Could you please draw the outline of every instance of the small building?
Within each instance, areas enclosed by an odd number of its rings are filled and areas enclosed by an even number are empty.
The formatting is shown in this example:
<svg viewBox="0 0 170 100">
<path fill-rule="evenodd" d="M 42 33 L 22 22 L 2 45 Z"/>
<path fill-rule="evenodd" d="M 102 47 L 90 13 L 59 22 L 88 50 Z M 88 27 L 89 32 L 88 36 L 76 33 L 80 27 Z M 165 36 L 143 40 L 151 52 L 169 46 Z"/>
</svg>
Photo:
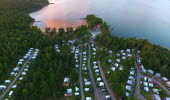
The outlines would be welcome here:
<svg viewBox="0 0 170 100">
<path fill-rule="evenodd" d="M 95 66 L 92 68 L 97 69 L 98 69 L 98 66 Z"/>
<path fill-rule="evenodd" d="M 147 77 L 144 77 L 144 81 L 147 81 Z"/>
<path fill-rule="evenodd" d="M 116 57 L 120 57 L 120 54 L 116 54 Z"/>
<path fill-rule="evenodd" d="M 63 85 L 65 86 L 69 86 L 70 82 L 70 78 L 66 77 L 65 76 Z"/>
<path fill-rule="evenodd" d="M 28 71 L 29 70 L 25 68 L 24 71 Z"/>
<path fill-rule="evenodd" d="M 127 83 L 127 84 L 132 85 L 133 81 L 132 83 L 132 80 L 128 80 Z"/>
<path fill-rule="evenodd" d="M 80 66 L 77 64 L 76 63 L 75 68 L 78 68 Z"/>
<path fill-rule="evenodd" d="M 149 83 L 149 87 L 153 88 L 153 84 L 151 83 Z"/>
<path fill-rule="evenodd" d="M 109 51 L 110 56 L 112 53 L 113 55 L 113 51 Z"/>
<path fill-rule="evenodd" d="M 120 63 L 120 59 L 116 59 L 116 62 L 119 63 Z"/>
<path fill-rule="evenodd" d="M 159 90 L 158 89 L 154 89 L 151 91 L 155 94 L 159 94 Z"/>
<path fill-rule="evenodd" d="M 104 82 L 99 82 L 99 86 L 104 86 Z"/>
<path fill-rule="evenodd" d="M 19 79 L 20 81 L 23 80 L 23 77 L 20 77 Z"/>
<path fill-rule="evenodd" d="M 141 52 L 142 51 L 138 51 L 136 52 L 140 54 Z"/>
<path fill-rule="evenodd" d="M 79 92 L 75 92 L 74 95 L 77 96 L 79 95 Z"/>
<path fill-rule="evenodd" d="M 22 62 L 18 62 L 18 65 L 24 64 Z"/>
<path fill-rule="evenodd" d="M 111 70 L 114 71 L 115 71 L 116 68 L 115 67 L 111 67 Z"/>
<path fill-rule="evenodd" d="M 94 47 L 94 44 L 92 42 L 91 47 Z"/>
<path fill-rule="evenodd" d="M 84 82 L 88 82 L 88 79 L 84 78 Z"/>
<path fill-rule="evenodd" d="M 109 58 L 108 63 L 112 63 L 112 60 L 110 59 Z"/>
<path fill-rule="evenodd" d="M 28 74 L 25 72 L 20 73 L 23 75 L 24 75 Z"/>
<path fill-rule="evenodd" d="M 4 85 L 0 85 L 0 91 L 2 91 L 6 89 L 6 86 Z"/>
<path fill-rule="evenodd" d="M 126 56 L 126 53 L 122 53 L 122 56 Z"/>
<path fill-rule="evenodd" d="M 97 62 L 95 61 L 92 63 L 95 65 L 97 65 Z"/>
<path fill-rule="evenodd" d="M 102 80 L 99 76 L 97 79 L 98 82 Z"/>
<path fill-rule="evenodd" d="M 68 89 L 67 90 L 66 94 L 63 95 L 65 96 L 72 96 L 72 89 L 70 88 Z"/>
<path fill-rule="evenodd" d="M 83 58 L 84 61 L 87 61 L 87 58 Z"/>
<path fill-rule="evenodd" d="M 165 77 L 164 77 L 160 79 L 163 79 L 161 80 L 165 82 L 169 80 Z"/>
<path fill-rule="evenodd" d="M 123 55 L 122 60 L 126 60 L 126 56 L 125 58 Z"/>
<path fill-rule="evenodd" d="M 157 100 L 161 100 L 160 96 L 157 94 L 153 94 L 154 99 Z"/>
<path fill-rule="evenodd" d="M 166 86 L 169 87 L 170 87 L 170 81 L 168 81 L 167 83 L 166 81 Z"/>
<path fill-rule="evenodd" d="M 144 91 L 147 92 L 149 92 L 149 88 L 148 87 L 144 87 Z"/>
<path fill-rule="evenodd" d="M 129 91 L 131 90 L 131 86 L 127 85 L 126 85 L 125 89 Z"/>
<path fill-rule="evenodd" d="M 134 75 L 136 73 L 134 71 L 130 71 L 130 75 Z"/>
<path fill-rule="evenodd" d="M 85 92 L 89 92 L 90 89 L 89 88 L 85 88 L 84 90 Z"/>
<path fill-rule="evenodd" d="M 93 48 L 93 51 L 96 51 L 96 48 Z"/>
<path fill-rule="evenodd" d="M 86 55 L 87 53 L 88 52 L 83 52 L 83 55 Z"/>
<path fill-rule="evenodd" d="M 117 63 L 114 64 L 116 65 L 114 66 L 119 67 L 119 64 Z"/>
<path fill-rule="evenodd" d="M 13 76 L 15 75 L 15 72 L 11 72 L 10 75 Z"/>
<path fill-rule="evenodd" d="M 24 60 L 25 59 L 20 59 L 19 62 L 23 62 Z"/>
<path fill-rule="evenodd" d="M 155 73 L 151 70 L 148 70 L 147 72 L 152 75 Z"/>
<path fill-rule="evenodd" d="M 19 67 L 18 69 L 17 67 L 12 70 L 15 72 L 19 71 Z"/>
<path fill-rule="evenodd" d="M 150 82 L 151 84 L 152 80 L 151 78 L 150 78 L 148 78 L 148 82 Z"/>
<path fill-rule="evenodd" d="M 91 82 L 85 82 L 86 87 L 87 86 L 91 85 Z"/>
<path fill-rule="evenodd" d="M 135 78 L 133 76 L 129 76 L 129 80 L 133 80 Z"/>
<path fill-rule="evenodd" d="M 75 51 L 76 54 L 80 53 L 78 52 L 80 51 Z"/>
<path fill-rule="evenodd" d="M 120 50 L 121 53 L 125 52 L 123 51 L 125 50 Z"/>
<path fill-rule="evenodd" d="M 132 57 L 132 54 L 127 54 L 127 57 L 130 57 L 128 58 Z"/>
<path fill-rule="evenodd" d="M 130 49 L 126 49 L 126 52 L 129 53 L 132 51 Z"/>
<path fill-rule="evenodd" d="M 78 87 L 75 87 L 75 90 L 76 92 L 80 90 L 79 89 Z"/>
<path fill-rule="evenodd" d="M 67 90 L 67 94 L 72 94 L 72 89 L 70 88 L 68 89 Z"/>
<path fill-rule="evenodd" d="M 156 77 L 160 78 L 161 76 L 161 74 L 157 73 L 156 72 L 155 77 Z"/>
<path fill-rule="evenodd" d="M 126 96 L 129 97 L 130 95 L 130 93 L 126 92 Z"/>
<path fill-rule="evenodd" d="M 33 55 L 32 59 L 36 59 L 35 55 L 34 57 Z"/>
<path fill-rule="evenodd" d="M 94 53 L 93 51 L 93 55 L 96 55 L 95 51 Z"/>
<path fill-rule="evenodd" d="M 143 85 L 147 87 L 148 85 L 148 83 L 147 82 L 143 82 Z"/>
<path fill-rule="evenodd" d="M 23 59 L 28 59 L 28 56 L 24 56 Z"/>
<path fill-rule="evenodd" d="M 86 97 L 86 100 L 92 100 L 92 97 Z"/>
<path fill-rule="evenodd" d="M 170 97 L 166 97 L 165 100 L 170 100 Z"/>
<path fill-rule="evenodd" d="M 112 97 L 110 95 L 106 95 L 105 97 L 106 99 L 110 99 Z"/>
<path fill-rule="evenodd" d="M 11 83 L 11 81 L 9 80 L 5 80 L 6 85 L 7 83 Z"/>
<path fill-rule="evenodd" d="M 17 87 L 17 85 L 14 85 L 10 88 L 16 89 Z"/>
<path fill-rule="evenodd" d="M 9 93 L 9 97 L 11 97 L 13 95 L 13 91 L 10 91 Z"/>
<path fill-rule="evenodd" d="M 95 73 L 99 73 L 99 70 L 97 69 L 96 68 Z"/>
<path fill-rule="evenodd" d="M 119 70 L 123 70 L 123 66 L 121 66 L 120 65 Z"/>
</svg>

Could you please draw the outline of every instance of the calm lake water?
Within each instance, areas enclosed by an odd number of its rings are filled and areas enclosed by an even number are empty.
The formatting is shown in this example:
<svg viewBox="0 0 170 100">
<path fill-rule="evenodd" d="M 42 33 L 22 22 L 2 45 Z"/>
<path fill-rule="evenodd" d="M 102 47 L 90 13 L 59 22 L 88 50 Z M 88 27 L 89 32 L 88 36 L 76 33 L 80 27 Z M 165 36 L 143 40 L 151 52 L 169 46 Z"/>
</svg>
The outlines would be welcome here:
<svg viewBox="0 0 170 100">
<path fill-rule="evenodd" d="M 79 20 L 89 14 L 94 14 L 101 18 L 109 24 L 112 30 L 112 34 L 117 36 L 124 37 L 134 37 L 148 39 L 154 44 L 158 44 L 169 49 L 170 49 L 170 0 L 50 0 L 50 2 L 55 4 L 53 4 L 49 5 L 38 11 L 34 12 L 30 14 L 37 22 L 33 23 L 40 28 L 49 27 L 54 27 L 58 28 L 63 27 L 78 27 L 79 25 L 86 24 L 83 20 Z"/>
</svg>

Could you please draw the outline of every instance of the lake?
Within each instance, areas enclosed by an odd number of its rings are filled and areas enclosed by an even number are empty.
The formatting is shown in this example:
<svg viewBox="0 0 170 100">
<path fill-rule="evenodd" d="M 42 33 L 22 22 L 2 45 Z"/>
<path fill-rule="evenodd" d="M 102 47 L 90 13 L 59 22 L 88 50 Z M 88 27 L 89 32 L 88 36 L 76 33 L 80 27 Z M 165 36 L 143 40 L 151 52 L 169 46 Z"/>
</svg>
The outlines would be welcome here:
<svg viewBox="0 0 170 100">
<path fill-rule="evenodd" d="M 99 17 L 100 17 L 109 24 L 112 30 L 112 34 L 116 36 L 128 38 L 126 37 L 133 37 L 145 39 L 149 39 L 153 44 L 157 44 L 169 49 L 170 49 L 170 15 L 170 0 L 50 0 L 50 3 L 54 3 L 47 6 L 38 11 L 31 13 L 30 14 L 31 17 L 35 18 L 36 22 L 35 21 L 34 25 L 40 27 L 38 28 L 53 27 L 59 28 L 64 27 L 73 27 L 75 28 L 81 25 L 87 24 L 86 23 L 86 22 L 80 19 L 87 17 L 85 16 L 89 14 L 94 14 Z"/>
</svg>

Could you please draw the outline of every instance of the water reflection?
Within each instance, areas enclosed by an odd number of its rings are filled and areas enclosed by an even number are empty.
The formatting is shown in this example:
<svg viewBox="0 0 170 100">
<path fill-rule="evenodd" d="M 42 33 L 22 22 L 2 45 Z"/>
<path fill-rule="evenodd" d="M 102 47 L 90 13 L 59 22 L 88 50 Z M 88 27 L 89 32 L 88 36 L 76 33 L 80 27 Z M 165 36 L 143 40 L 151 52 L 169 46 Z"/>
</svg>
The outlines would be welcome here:
<svg viewBox="0 0 170 100">
<path fill-rule="evenodd" d="M 43 21 L 41 22 L 36 22 L 33 24 L 41 28 L 46 27 L 54 27 L 58 28 L 63 27 L 72 27 L 70 26 L 76 27 L 83 24 L 87 23 L 80 19 L 85 17 L 88 14 L 94 14 L 100 17 L 110 25 L 113 30 L 112 33 L 113 34 L 117 36 L 124 37 L 130 37 L 145 38 L 149 39 L 152 43 L 157 44 L 159 44 L 165 47 L 170 49 L 170 44 L 169 46 L 170 41 L 169 36 L 170 38 L 170 11 L 169 13 L 170 5 L 170 1 L 168 0 L 51 0 L 49 1 L 55 3 L 50 5 L 49 5 L 38 11 L 30 14 L 32 17 L 36 19 L 36 21 Z"/>
</svg>

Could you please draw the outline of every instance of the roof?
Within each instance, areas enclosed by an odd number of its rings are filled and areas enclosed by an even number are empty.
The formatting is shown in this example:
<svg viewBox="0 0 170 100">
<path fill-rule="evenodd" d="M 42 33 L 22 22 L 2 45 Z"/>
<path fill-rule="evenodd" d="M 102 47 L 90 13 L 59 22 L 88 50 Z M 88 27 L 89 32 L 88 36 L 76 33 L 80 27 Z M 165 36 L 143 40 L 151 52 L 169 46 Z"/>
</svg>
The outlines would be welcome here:
<svg viewBox="0 0 170 100">
<path fill-rule="evenodd" d="M 65 77 L 64 80 L 65 83 L 69 82 L 70 78 Z"/>
<path fill-rule="evenodd" d="M 72 89 L 70 88 L 68 89 L 67 90 L 67 94 L 72 94 Z"/>
<path fill-rule="evenodd" d="M 88 88 L 83 89 L 87 92 L 91 89 Z"/>
<path fill-rule="evenodd" d="M 166 97 L 165 100 L 170 100 L 170 97 Z"/>
<path fill-rule="evenodd" d="M 143 82 L 144 86 L 148 86 L 148 83 L 147 82 Z"/>
<path fill-rule="evenodd" d="M 149 92 L 149 88 L 148 87 L 144 87 L 144 90 L 147 92 Z"/>
<path fill-rule="evenodd" d="M 129 97 L 131 95 L 127 92 L 126 91 L 126 96 Z"/>
<path fill-rule="evenodd" d="M 105 98 L 108 99 L 112 96 L 109 95 L 106 95 Z"/>
<path fill-rule="evenodd" d="M 98 76 L 97 81 L 101 81 L 101 78 L 99 77 Z"/>
<path fill-rule="evenodd" d="M 163 81 L 167 81 L 169 80 L 165 77 L 163 77 L 162 79 Z"/>
<path fill-rule="evenodd" d="M 155 73 L 151 70 L 148 70 L 148 73 L 153 74 Z"/>
<path fill-rule="evenodd" d="M 75 87 L 75 91 L 79 91 L 79 88 L 77 87 Z"/>
<path fill-rule="evenodd" d="M 135 78 L 133 76 L 129 76 L 129 79 L 133 80 Z"/>
<path fill-rule="evenodd" d="M 86 100 L 92 100 L 92 97 L 86 97 Z"/>
<path fill-rule="evenodd" d="M 127 83 L 127 84 L 131 85 L 132 84 L 132 80 L 128 80 Z"/>
<path fill-rule="evenodd" d="M 104 86 L 104 82 L 99 82 L 99 86 Z"/>
<path fill-rule="evenodd" d="M 77 92 L 73 94 L 76 95 L 76 96 L 80 94 Z"/>
<path fill-rule="evenodd" d="M 91 85 L 91 82 L 85 82 L 85 85 Z"/>
<path fill-rule="evenodd" d="M 115 71 L 116 68 L 115 67 L 111 67 L 111 70 L 114 71 Z"/>
<path fill-rule="evenodd" d="M 131 86 L 127 85 L 126 84 L 126 88 L 125 86 L 126 90 L 130 90 L 129 91 L 131 90 Z"/>
<path fill-rule="evenodd" d="M 154 94 L 154 98 L 157 100 L 161 100 L 160 96 L 158 94 Z"/>
</svg>

